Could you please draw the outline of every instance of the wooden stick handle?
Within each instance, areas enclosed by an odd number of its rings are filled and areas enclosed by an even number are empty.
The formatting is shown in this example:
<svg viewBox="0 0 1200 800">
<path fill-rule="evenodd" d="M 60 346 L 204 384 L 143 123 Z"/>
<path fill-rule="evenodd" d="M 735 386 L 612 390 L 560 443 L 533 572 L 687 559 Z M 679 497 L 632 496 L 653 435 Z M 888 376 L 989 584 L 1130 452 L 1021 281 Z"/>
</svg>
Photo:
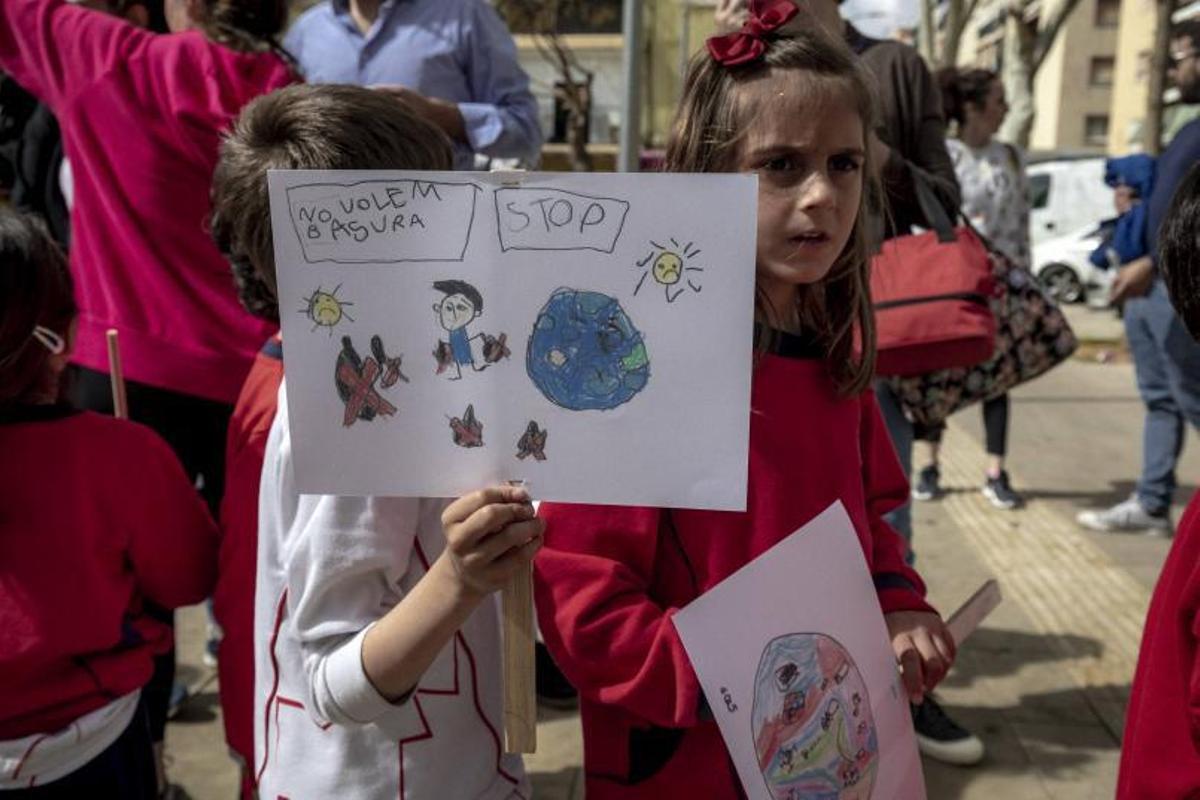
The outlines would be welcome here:
<svg viewBox="0 0 1200 800">
<path fill-rule="evenodd" d="M 110 379 L 113 399 L 114 417 L 121 419 L 128 419 L 128 412 L 125 383 L 123 377 L 118 336 L 118 330 L 109 328 L 106 332 L 107 347 L 110 370 Z"/>
<path fill-rule="evenodd" d="M 504 707 L 505 751 L 509 753 L 534 753 L 537 745 L 534 642 L 532 590 L 532 567 L 527 564 L 518 571 L 503 589 L 501 595 L 501 607 L 503 626 Z"/>
</svg>

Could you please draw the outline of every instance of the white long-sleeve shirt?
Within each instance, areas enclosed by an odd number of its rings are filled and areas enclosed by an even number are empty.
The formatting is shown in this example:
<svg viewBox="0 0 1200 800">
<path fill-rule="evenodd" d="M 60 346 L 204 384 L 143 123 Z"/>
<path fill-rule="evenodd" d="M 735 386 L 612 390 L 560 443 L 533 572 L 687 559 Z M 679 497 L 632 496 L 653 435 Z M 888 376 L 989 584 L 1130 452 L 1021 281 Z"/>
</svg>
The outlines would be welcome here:
<svg viewBox="0 0 1200 800">
<path fill-rule="evenodd" d="M 269 436 L 260 486 L 258 559 L 255 610 L 255 768 L 261 797 L 311 798 L 481 800 L 531 797 L 520 757 L 502 753 L 502 695 L 499 615 L 495 597 L 482 603 L 424 674 L 415 691 L 405 701 L 392 705 L 375 690 L 362 668 L 361 647 L 366 630 L 392 608 L 422 578 L 445 544 L 439 517 L 449 501 L 433 499 L 299 495 L 294 487 L 285 385 L 280 387 L 278 411 Z"/>
</svg>

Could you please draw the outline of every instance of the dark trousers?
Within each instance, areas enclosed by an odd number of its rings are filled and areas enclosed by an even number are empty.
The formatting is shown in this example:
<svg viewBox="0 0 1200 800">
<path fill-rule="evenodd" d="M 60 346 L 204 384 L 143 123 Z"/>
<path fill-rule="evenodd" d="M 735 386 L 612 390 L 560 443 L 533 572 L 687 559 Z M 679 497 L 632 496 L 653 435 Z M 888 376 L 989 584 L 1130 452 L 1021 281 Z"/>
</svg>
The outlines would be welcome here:
<svg viewBox="0 0 1200 800">
<path fill-rule="evenodd" d="M 81 768 L 66 776 L 50 783 L 25 789 L 11 790 L 0 793 L 7 800 L 79 800 L 83 798 L 110 798 L 122 800 L 152 800 L 157 797 L 156 771 L 147 709 L 143 698 L 127 728 L 113 744 Z"/>
<path fill-rule="evenodd" d="M 133 382 L 126 382 L 126 397 L 130 418 L 155 430 L 173 450 L 215 517 L 223 491 L 226 433 L 233 406 Z M 143 691 L 150 722 L 151 736 L 155 743 L 163 740 L 171 692 L 175 674 L 175 653 L 174 648 L 155 659 L 153 676 Z M 109 374 L 75 366 L 67 376 L 67 392 L 73 406 L 105 414 L 114 413 Z M 147 612 L 155 618 L 173 627 L 174 613 L 147 602 Z"/>
<path fill-rule="evenodd" d="M 1009 396 L 1005 394 L 982 403 L 982 409 L 985 434 L 986 452 L 990 455 L 1001 457 L 1006 456 L 1010 407 Z M 945 430 L 945 424 L 931 427 L 914 425 L 914 439 L 940 444 Z"/>
</svg>

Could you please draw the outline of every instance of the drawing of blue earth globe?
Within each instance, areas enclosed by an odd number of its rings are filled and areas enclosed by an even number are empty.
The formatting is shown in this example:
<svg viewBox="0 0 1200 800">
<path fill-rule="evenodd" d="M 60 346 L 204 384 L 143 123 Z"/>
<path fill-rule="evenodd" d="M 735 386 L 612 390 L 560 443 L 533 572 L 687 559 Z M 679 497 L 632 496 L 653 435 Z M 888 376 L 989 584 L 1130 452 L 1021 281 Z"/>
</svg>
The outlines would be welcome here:
<svg viewBox="0 0 1200 800">
<path fill-rule="evenodd" d="M 756 755 L 770 795 L 775 800 L 819 798 L 823 800 L 869 800 L 879 766 L 879 742 L 865 680 L 846 648 L 833 638 L 820 633 L 796 633 L 778 637 L 765 645 L 755 677 L 755 692 L 751 715 Z"/>
<path fill-rule="evenodd" d="M 527 373 L 544 396 L 554 404 L 570 410 L 609 410 L 628 402 L 646 386 L 650 375 L 648 355 L 642 336 L 615 298 L 596 292 L 565 289 L 557 289 L 539 312 L 528 344 L 526 363 Z"/>
</svg>

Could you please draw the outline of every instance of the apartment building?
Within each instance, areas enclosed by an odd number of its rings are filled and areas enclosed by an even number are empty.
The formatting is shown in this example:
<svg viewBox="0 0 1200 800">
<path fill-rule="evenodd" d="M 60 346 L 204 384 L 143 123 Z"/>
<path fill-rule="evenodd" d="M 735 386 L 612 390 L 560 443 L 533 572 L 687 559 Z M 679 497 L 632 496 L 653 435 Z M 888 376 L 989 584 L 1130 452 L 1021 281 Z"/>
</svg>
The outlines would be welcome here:
<svg viewBox="0 0 1200 800">
<path fill-rule="evenodd" d="M 1118 40 L 1120 29 L 1121 3 L 1149 2 L 1153 0 L 1079 0 L 1044 59 L 1035 77 L 1033 99 L 1035 114 L 1030 140 L 1030 149 L 1104 152 L 1108 149 L 1112 121 L 1112 103 L 1116 81 Z M 959 54 L 959 66 L 980 66 L 1000 71 L 1003 61 L 1007 0 L 982 0 L 964 32 Z M 1053 12 L 1061 0 L 1034 0 L 1026 5 L 1026 19 L 1035 20 L 1040 14 Z"/>
</svg>

